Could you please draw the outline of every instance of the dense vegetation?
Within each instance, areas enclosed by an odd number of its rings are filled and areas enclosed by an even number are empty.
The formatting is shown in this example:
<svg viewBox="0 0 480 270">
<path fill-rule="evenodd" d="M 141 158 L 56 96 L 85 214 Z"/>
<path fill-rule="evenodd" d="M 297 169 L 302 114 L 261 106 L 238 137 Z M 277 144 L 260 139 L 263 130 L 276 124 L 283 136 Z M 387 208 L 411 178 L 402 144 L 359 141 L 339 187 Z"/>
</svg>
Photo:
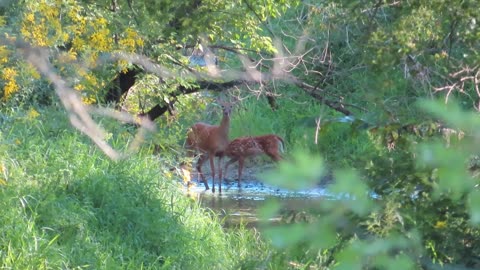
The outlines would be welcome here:
<svg viewBox="0 0 480 270">
<path fill-rule="evenodd" d="M 0 86 L 0 206 L 0 263 L 2 268 L 27 269 L 144 269 L 438 269 L 475 269 L 480 267 L 480 196 L 478 175 L 480 87 L 479 1 L 281 1 L 215 1 L 24 0 L 0 2 Z M 214 97 L 236 98 L 241 101 L 232 115 L 230 138 L 274 132 L 287 140 L 287 161 L 280 163 L 277 170 L 261 175 L 264 181 L 296 190 L 314 185 L 328 173 L 335 179 L 328 189 L 342 198 L 317 205 L 307 218 L 272 227 L 265 223 L 260 233 L 242 228 L 224 229 L 214 214 L 183 194 L 178 164 L 186 159 L 182 146 L 188 126 L 199 120 L 215 123 L 221 118 Z M 260 210 L 264 218 L 277 214 L 281 206 L 273 202 Z"/>
</svg>

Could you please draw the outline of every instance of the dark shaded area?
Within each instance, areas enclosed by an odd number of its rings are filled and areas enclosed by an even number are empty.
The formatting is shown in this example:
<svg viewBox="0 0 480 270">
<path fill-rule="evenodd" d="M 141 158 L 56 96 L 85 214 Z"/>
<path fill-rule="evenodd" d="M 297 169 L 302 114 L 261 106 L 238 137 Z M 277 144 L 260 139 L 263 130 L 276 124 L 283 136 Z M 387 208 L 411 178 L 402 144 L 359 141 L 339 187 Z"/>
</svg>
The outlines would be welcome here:
<svg viewBox="0 0 480 270">
<path fill-rule="evenodd" d="M 166 97 L 170 101 L 162 104 L 158 104 L 151 108 L 147 112 L 140 114 L 147 117 L 153 121 L 167 112 L 173 114 L 175 104 L 179 96 L 198 92 L 203 90 L 220 91 L 242 84 L 243 80 L 236 80 L 234 81 L 224 82 L 198 81 L 196 85 L 189 87 L 180 85 Z M 125 95 L 136 82 L 137 76 L 145 72 L 139 68 L 127 69 L 127 72 L 120 72 L 116 78 L 112 81 L 112 85 L 106 94 L 105 99 L 106 103 L 114 103 L 117 107 L 120 102 L 123 95 Z"/>
<path fill-rule="evenodd" d="M 179 96 L 193 93 L 198 92 L 204 90 L 218 91 L 222 91 L 243 83 L 243 81 L 233 81 L 218 83 L 207 81 L 199 81 L 196 86 L 188 87 L 183 86 L 179 86 L 174 92 L 169 93 L 168 97 L 169 103 L 165 102 L 164 104 L 158 104 L 153 107 L 145 113 L 152 121 L 161 116 L 168 111 L 172 115 L 175 107 L 173 107 Z"/>
<path fill-rule="evenodd" d="M 108 91 L 105 97 L 105 102 L 110 103 L 119 104 L 122 96 L 135 84 L 136 80 L 136 76 L 142 72 L 138 68 L 134 68 L 126 70 L 128 72 L 120 72 L 116 78 L 112 82 L 112 86 Z"/>
<path fill-rule="evenodd" d="M 168 25 L 176 31 L 177 31 L 181 30 L 183 25 L 183 21 L 191 16 L 200 8 L 202 4 L 202 0 L 194 0 L 190 2 L 188 1 L 187 1 L 176 10 L 174 11 L 175 15 L 171 21 L 169 21 Z"/>
<path fill-rule="evenodd" d="M 276 111 L 278 108 L 278 104 L 276 102 L 276 98 L 274 96 L 267 94 L 267 98 L 268 104 L 269 104 L 271 109 L 273 110 L 271 111 Z"/>
<path fill-rule="evenodd" d="M 159 117 L 168 111 L 170 115 L 174 115 L 174 105 L 177 100 L 176 98 L 174 99 L 168 103 L 164 103 L 163 105 L 158 104 L 151 108 L 148 112 L 139 114 L 139 116 L 146 116 L 152 121 Z"/>
</svg>

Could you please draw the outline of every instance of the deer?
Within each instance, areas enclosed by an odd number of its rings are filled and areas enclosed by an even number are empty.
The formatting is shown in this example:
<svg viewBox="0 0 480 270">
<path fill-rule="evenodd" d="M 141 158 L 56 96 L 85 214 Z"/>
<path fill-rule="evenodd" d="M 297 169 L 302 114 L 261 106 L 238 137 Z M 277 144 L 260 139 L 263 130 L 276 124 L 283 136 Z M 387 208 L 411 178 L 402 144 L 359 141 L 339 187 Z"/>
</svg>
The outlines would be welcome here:
<svg viewBox="0 0 480 270">
<path fill-rule="evenodd" d="M 199 158 L 196 165 L 196 168 L 205 186 L 205 190 L 210 189 L 201 168 L 205 161 L 209 158 L 212 177 L 212 192 L 215 193 L 215 172 L 214 161 L 215 157 L 219 157 L 219 178 L 222 179 L 222 160 L 226 149 L 229 143 L 230 115 L 235 102 L 227 102 L 216 100 L 221 105 L 223 114 L 222 118 L 219 125 L 212 125 L 202 122 L 197 122 L 189 129 L 185 143 L 185 147 L 191 156 L 196 152 L 199 152 Z M 221 180 L 219 183 L 219 191 L 221 194 Z"/>
<path fill-rule="evenodd" d="M 224 174 L 227 176 L 228 166 L 238 161 L 239 162 L 238 173 L 238 187 L 240 187 L 242 172 L 245 159 L 247 158 L 264 154 L 268 155 L 273 161 L 277 162 L 283 159 L 280 153 L 283 153 L 285 148 L 284 140 L 280 136 L 273 134 L 266 134 L 268 135 L 256 136 L 249 136 L 236 138 L 229 143 L 224 153 L 224 155 L 231 159 L 225 164 Z"/>
</svg>

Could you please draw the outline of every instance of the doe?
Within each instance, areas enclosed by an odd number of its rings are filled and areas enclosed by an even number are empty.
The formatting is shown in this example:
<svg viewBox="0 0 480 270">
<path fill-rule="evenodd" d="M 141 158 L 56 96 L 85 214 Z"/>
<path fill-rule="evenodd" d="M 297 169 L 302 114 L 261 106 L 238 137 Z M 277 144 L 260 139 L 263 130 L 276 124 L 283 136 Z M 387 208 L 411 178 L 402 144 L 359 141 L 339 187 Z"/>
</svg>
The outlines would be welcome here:
<svg viewBox="0 0 480 270">
<path fill-rule="evenodd" d="M 205 186 L 207 191 L 209 187 L 201 168 L 205 161 L 209 158 L 212 177 L 212 192 L 215 192 L 215 175 L 214 160 L 217 155 L 219 158 L 219 175 L 220 179 L 219 186 L 219 192 L 221 192 L 222 164 L 222 159 L 229 142 L 228 135 L 229 137 L 230 117 L 234 102 L 227 102 L 216 100 L 222 107 L 223 116 L 219 125 L 211 125 L 206 123 L 200 122 L 195 123 L 189 130 L 187 134 L 187 138 L 185 142 L 185 146 L 191 155 L 196 152 L 199 152 L 199 157 L 196 168 Z"/>
</svg>

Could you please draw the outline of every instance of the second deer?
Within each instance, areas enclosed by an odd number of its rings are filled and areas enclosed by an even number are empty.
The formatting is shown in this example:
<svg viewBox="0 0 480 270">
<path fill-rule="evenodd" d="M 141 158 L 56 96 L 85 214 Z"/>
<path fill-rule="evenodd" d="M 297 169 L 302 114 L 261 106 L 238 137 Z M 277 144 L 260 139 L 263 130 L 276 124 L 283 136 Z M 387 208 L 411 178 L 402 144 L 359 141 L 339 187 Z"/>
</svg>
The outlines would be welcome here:
<svg viewBox="0 0 480 270">
<path fill-rule="evenodd" d="M 274 134 L 268 134 L 261 136 L 252 136 L 242 137 L 235 139 L 229 143 L 225 151 L 226 156 L 230 157 L 230 160 L 225 165 L 224 173 L 227 175 L 228 166 L 238 161 L 239 162 L 238 173 L 238 187 L 240 187 L 241 177 L 245 159 L 249 157 L 257 156 L 263 154 L 267 155 L 276 162 L 280 161 L 282 157 L 280 153 L 283 153 L 285 148 L 283 139 L 281 137 Z"/>
<path fill-rule="evenodd" d="M 220 179 L 219 186 L 219 192 L 221 192 L 221 186 L 222 170 L 221 163 L 223 154 L 227 147 L 229 142 L 228 135 L 229 135 L 230 119 L 230 115 L 235 102 L 225 102 L 216 100 L 222 106 L 223 116 L 220 125 L 216 126 L 201 122 L 198 122 L 193 125 L 188 132 L 186 141 L 185 142 L 185 146 L 189 151 L 190 153 L 199 152 L 199 159 L 197 163 L 196 168 L 205 186 L 207 191 L 209 188 L 208 184 L 202 172 L 201 168 L 204 162 L 209 158 L 212 177 L 212 192 L 215 192 L 215 180 L 214 160 L 217 155 L 219 158 L 219 175 Z"/>
</svg>

